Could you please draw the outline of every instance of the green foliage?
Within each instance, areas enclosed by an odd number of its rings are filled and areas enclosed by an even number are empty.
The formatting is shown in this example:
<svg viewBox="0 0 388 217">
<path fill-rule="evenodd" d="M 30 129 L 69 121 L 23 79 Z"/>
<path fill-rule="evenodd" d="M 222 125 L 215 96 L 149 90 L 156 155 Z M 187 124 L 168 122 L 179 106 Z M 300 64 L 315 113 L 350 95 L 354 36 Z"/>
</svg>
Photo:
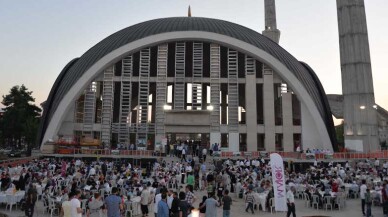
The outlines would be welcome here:
<svg viewBox="0 0 388 217">
<path fill-rule="evenodd" d="M 2 135 L 3 143 L 6 139 L 9 144 L 11 140 L 12 145 L 19 146 L 22 139 L 23 139 L 29 148 L 35 141 L 39 124 L 41 109 L 32 103 L 36 102 L 32 95 L 32 91 L 28 91 L 28 89 L 23 85 L 21 86 L 16 86 L 12 87 L 8 95 L 2 95 L 3 99 L 1 103 L 5 106 L 5 111 L 3 117 L 0 121 L 0 130 Z M 18 145 L 15 141 L 19 141 Z"/>
</svg>

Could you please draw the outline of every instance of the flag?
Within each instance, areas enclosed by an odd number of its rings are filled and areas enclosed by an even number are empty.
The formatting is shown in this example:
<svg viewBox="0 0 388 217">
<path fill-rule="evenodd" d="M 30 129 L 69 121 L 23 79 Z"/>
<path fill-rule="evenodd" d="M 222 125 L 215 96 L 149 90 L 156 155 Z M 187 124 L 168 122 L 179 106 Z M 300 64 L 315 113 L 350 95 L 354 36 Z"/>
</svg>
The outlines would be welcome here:
<svg viewBox="0 0 388 217">
<path fill-rule="evenodd" d="M 270 159 L 272 172 L 272 177 L 274 192 L 274 196 L 275 210 L 278 211 L 287 211 L 286 189 L 285 182 L 284 170 L 284 166 L 282 157 L 278 154 L 274 153 L 270 155 Z"/>
</svg>

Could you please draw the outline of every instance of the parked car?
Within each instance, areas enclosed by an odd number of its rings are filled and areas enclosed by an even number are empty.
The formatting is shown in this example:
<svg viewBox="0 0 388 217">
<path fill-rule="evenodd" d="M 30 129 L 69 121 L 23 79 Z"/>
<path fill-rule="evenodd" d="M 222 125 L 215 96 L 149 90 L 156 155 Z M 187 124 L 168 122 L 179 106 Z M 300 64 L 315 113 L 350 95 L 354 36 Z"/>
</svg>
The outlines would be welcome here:
<svg viewBox="0 0 388 217">
<path fill-rule="evenodd" d="M 20 150 L 13 150 L 7 154 L 9 155 L 7 156 L 12 157 L 21 157 L 22 153 Z"/>
</svg>

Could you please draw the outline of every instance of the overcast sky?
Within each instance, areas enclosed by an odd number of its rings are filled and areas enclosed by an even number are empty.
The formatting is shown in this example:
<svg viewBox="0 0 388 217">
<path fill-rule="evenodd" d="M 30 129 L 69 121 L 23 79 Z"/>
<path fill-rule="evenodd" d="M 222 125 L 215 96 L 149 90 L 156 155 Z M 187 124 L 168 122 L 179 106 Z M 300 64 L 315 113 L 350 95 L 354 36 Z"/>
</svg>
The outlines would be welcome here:
<svg viewBox="0 0 388 217">
<path fill-rule="evenodd" d="M 80 56 L 95 44 L 116 31 L 140 22 L 161 17 L 187 16 L 187 6 L 191 4 L 192 16 L 217 18 L 240 24 L 259 32 L 264 29 L 264 0 L 108 0 L 36 0 L 32 1 L 24 0 L 0 0 L 0 95 L 6 95 L 12 86 L 24 84 L 31 90 L 38 104 L 45 101 L 56 78 L 64 66 L 72 59 Z M 281 32 L 280 45 L 287 50 L 299 60 L 308 63 L 316 72 L 324 86 L 326 93 L 342 93 L 336 8 L 336 0 L 276 0 L 278 28 Z M 366 8 L 376 102 L 388 110 L 388 80 L 386 63 L 388 62 L 388 0 L 366 0 Z"/>
</svg>

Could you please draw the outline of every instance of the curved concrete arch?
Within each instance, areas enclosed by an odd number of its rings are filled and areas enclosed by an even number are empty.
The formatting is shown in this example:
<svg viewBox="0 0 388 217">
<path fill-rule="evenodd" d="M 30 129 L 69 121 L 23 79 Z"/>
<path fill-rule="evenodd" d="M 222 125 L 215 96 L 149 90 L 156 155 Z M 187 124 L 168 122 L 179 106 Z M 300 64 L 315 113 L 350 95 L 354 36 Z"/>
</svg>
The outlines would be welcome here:
<svg viewBox="0 0 388 217">
<path fill-rule="evenodd" d="M 180 40 L 198 40 L 216 43 L 240 51 L 253 57 L 268 65 L 290 85 L 299 98 L 301 102 L 305 104 L 313 119 L 319 133 L 319 137 L 324 145 L 322 148 L 332 150 L 331 141 L 324 122 L 313 100 L 303 85 L 287 67 L 277 59 L 263 50 L 253 45 L 231 37 L 215 33 L 199 31 L 177 31 L 158 34 L 142 38 L 127 44 L 116 49 L 106 55 L 91 66 L 71 88 L 62 99 L 57 109 L 53 114 L 42 141 L 42 145 L 47 141 L 54 138 L 58 131 L 61 123 L 70 106 L 69 102 L 73 102 L 76 98 L 97 75 L 110 65 L 126 56 L 127 54 L 135 52 L 145 47 L 150 47 L 158 44 Z"/>
</svg>

